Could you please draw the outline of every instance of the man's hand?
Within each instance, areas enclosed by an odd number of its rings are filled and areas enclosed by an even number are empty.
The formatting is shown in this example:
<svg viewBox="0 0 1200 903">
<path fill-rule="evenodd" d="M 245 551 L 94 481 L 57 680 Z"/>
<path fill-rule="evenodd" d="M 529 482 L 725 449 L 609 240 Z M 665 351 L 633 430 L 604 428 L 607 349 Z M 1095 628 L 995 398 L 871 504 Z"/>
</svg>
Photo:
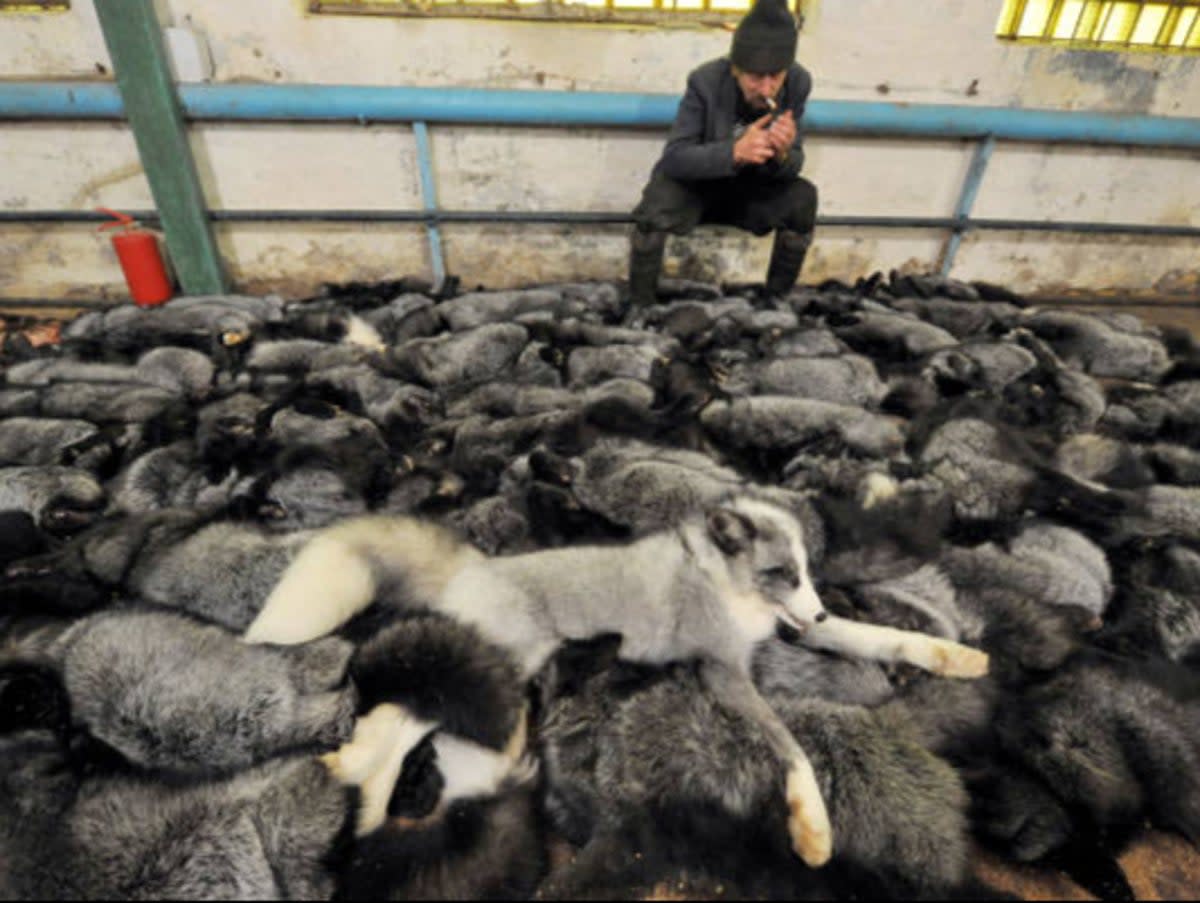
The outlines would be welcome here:
<svg viewBox="0 0 1200 903">
<path fill-rule="evenodd" d="M 768 113 L 748 126 L 743 134 L 735 143 L 733 149 L 733 160 L 735 165 L 754 164 L 762 164 L 771 159 L 776 153 L 769 131 L 771 114 Z"/>
<path fill-rule="evenodd" d="M 786 157 L 795 140 L 797 132 L 793 112 L 789 109 L 783 113 L 770 125 L 766 132 L 768 140 L 772 149 L 772 155 L 782 160 Z"/>
</svg>

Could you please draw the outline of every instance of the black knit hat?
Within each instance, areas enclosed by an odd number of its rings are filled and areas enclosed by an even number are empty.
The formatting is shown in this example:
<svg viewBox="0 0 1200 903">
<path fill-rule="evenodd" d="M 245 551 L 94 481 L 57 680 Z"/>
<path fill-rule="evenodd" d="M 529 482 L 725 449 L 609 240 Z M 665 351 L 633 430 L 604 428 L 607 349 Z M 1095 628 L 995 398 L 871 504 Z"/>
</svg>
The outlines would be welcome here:
<svg viewBox="0 0 1200 903">
<path fill-rule="evenodd" d="M 795 20 L 788 8 L 787 0 L 757 0 L 750 12 L 741 20 L 733 36 L 730 57 L 731 62 L 741 70 L 757 74 L 774 73 L 785 70 L 794 62 L 797 44 L 797 28 Z"/>
</svg>

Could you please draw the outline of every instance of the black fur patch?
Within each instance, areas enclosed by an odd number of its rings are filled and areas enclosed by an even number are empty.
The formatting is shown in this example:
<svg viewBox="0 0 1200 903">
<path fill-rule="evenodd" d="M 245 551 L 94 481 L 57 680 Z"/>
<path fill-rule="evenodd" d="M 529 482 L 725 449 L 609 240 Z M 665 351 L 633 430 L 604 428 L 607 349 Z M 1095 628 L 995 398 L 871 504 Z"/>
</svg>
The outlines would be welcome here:
<svg viewBox="0 0 1200 903">
<path fill-rule="evenodd" d="M 445 780 L 438 766 L 437 753 L 434 744 L 436 729 L 431 731 L 415 746 L 405 756 L 400 774 L 388 803 L 387 812 L 389 816 L 399 816 L 416 819 L 429 815 L 437 805 L 445 786 Z"/>
<path fill-rule="evenodd" d="M 48 664 L 24 661 L 0 663 L 0 734 L 32 729 L 49 729 L 61 735 L 70 723 L 70 702 L 57 671 Z"/>
<path fill-rule="evenodd" d="M 0 565 L 6 565 L 11 562 L 43 553 L 47 547 L 47 539 L 39 528 L 31 515 L 24 511 L 0 511 Z"/>
<path fill-rule="evenodd" d="M 398 702 L 423 719 L 436 722 L 445 730 L 497 750 L 503 749 L 512 735 L 523 710 L 523 688 L 516 666 L 503 651 L 485 641 L 474 629 L 439 616 L 423 615 L 398 621 L 362 645 L 356 653 L 349 670 L 360 695 L 360 711 L 366 712 L 382 702 Z"/>
</svg>

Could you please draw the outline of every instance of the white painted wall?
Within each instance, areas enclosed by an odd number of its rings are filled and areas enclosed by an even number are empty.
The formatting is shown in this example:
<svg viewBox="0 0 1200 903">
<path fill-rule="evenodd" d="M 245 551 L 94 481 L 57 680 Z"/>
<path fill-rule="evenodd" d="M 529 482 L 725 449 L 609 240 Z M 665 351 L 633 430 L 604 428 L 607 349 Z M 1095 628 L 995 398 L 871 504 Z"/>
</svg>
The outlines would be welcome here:
<svg viewBox="0 0 1200 903">
<path fill-rule="evenodd" d="M 207 38 L 217 81 L 679 92 L 691 67 L 728 50 L 729 33 L 713 30 L 310 15 L 303 0 L 160 0 L 163 23 L 192 28 Z M 902 101 L 1200 117 L 1200 57 L 1064 52 L 1004 44 L 992 37 L 1000 0 L 815 0 L 801 39 L 798 57 L 815 73 L 815 98 Z M 420 206 L 413 137 L 409 126 L 210 125 L 194 127 L 191 142 L 212 208 L 416 208 Z M 449 209 L 625 211 L 633 207 L 662 143 L 662 131 L 434 126 L 431 132 L 440 204 Z M 976 216 L 1164 223 L 1200 225 L 1200 190 L 1195 153 L 999 144 L 973 212 Z M 125 127 L 111 124 L 7 124 L 0 125 L 0 204 L 5 209 L 147 208 L 153 205 L 133 142 Z M 1194 241 L 974 232 L 961 249 L 953 275 L 998 281 L 1026 291 L 1067 287 L 1151 290 L 1196 279 L 1200 269 Z M 219 225 L 218 240 L 234 279 L 247 288 L 303 296 L 325 281 L 429 274 L 428 251 L 420 226 Z M 810 137 L 806 175 L 819 186 L 824 214 L 949 215 L 973 152 L 969 142 L 865 139 Z M 468 285 L 505 286 L 558 279 L 623 277 L 627 251 L 624 228 L 462 224 L 443 227 L 448 268 Z M 0 226 L 0 298 L 52 298 L 124 293 L 120 274 L 106 241 L 87 226 Z M 90 0 L 73 0 L 70 13 L 0 17 L 0 79 L 109 78 L 110 62 Z M 854 278 L 877 269 L 932 267 L 946 237 L 941 232 L 830 229 L 821 230 L 802 278 Z M 709 231 L 672 242 L 667 271 L 702 278 L 761 279 L 770 242 L 727 230 Z"/>
</svg>

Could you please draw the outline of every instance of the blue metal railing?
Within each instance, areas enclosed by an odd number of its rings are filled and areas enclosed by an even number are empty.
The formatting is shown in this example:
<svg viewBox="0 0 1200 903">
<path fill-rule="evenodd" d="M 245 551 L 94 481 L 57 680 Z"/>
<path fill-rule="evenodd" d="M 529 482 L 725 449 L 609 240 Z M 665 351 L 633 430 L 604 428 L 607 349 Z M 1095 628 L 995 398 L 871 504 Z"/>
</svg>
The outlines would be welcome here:
<svg viewBox="0 0 1200 903">
<path fill-rule="evenodd" d="M 185 117 L 195 120 L 408 122 L 586 126 L 659 127 L 672 123 L 680 96 L 665 94 L 505 90 L 337 85 L 180 84 L 179 91 Z M 1200 148 L 1200 118 L 1169 117 L 974 106 L 811 100 L 804 119 L 806 132 L 979 139 L 990 134 L 998 139 L 1035 142 L 1105 143 L 1162 147 Z M 115 84 L 99 82 L 0 82 L 0 119 L 123 119 L 123 105 Z"/>
<path fill-rule="evenodd" d="M 438 222 L 453 220 L 451 212 L 438 210 L 427 128 L 428 123 L 524 125 L 528 126 L 662 128 L 674 121 L 679 95 L 627 93 L 538 91 L 337 85 L 180 84 L 178 89 L 185 119 L 200 121 L 411 122 L 417 140 L 424 214 L 413 218 L 426 223 L 435 282 L 445 277 Z M 943 274 L 949 272 L 965 232 L 975 228 L 1007 228 L 1007 222 L 972 219 L 970 214 L 997 139 L 1041 143 L 1080 143 L 1186 149 L 1200 148 L 1200 118 L 1189 118 L 968 106 L 811 100 L 802 123 L 806 133 L 980 140 L 960 192 L 941 262 Z M 123 120 L 125 111 L 116 85 L 105 82 L 0 82 L 0 120 Z M 1065 231 L 1113 231 L 1154 234 L 1159 225 L 1031 222 L 1027 228 Z M 861 224 L 873 219 L 881 226 L 911 225 L 905 217 L 831 217 L 824 222 Z M 606 214 L 578 213 L 573 221 L 586 222 Z M 1192 235 L 1197 227 L 1182 226 L 1177 234 Z M 571 221 L 572 213 L 555 213 L 556 220 Z M 20 210 L 0 221 L 21 218 Z M 536 212 L 525 218 L 537 222 Z"/>
</svg>

